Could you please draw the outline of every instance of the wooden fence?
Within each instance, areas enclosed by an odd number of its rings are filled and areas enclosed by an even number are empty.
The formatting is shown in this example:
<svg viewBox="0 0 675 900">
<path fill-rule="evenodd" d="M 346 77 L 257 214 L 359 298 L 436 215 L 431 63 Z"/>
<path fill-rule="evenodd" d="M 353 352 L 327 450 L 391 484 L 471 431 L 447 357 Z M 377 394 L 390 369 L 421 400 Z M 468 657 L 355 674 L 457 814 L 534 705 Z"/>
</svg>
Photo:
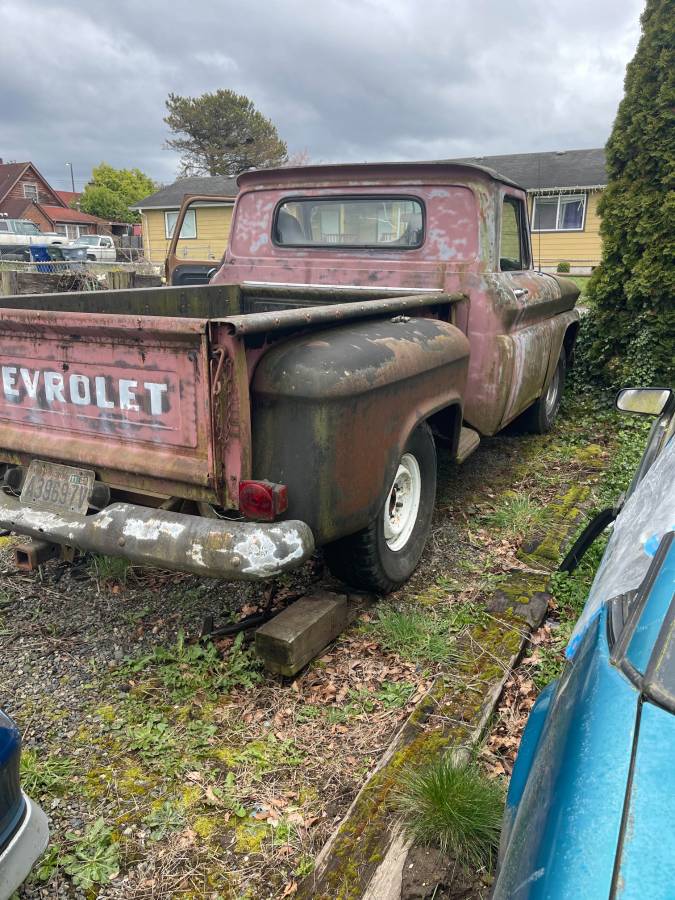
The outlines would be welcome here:
<svg viewBox="0 0 675 900">
<path fill-rule="evenodd" d="M 2 270 L 0 274 L 0 296 L 51 293 L 75 290 L 97 290 L 110 289 L 119 290 L 123 289 L 162 286 L 161 276 L 142 274 L 129 270 L 109 271 L 102 280 L 77 272 L 48 273 L 8 270 Z"/>
</svg>

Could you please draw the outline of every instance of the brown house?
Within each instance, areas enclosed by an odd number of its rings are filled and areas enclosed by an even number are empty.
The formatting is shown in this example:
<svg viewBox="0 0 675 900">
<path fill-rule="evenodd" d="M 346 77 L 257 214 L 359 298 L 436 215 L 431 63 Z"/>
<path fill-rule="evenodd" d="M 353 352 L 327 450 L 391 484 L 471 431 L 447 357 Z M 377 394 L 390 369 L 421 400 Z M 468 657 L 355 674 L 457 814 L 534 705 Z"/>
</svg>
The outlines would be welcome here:
<svg viewBox="0 0 675 900">
<path fill-rule="evenodd" d="M 32 220 L 42 232 L 56 232 L 65 235 L 70 239 L 75 239 L 84 234 L 110 234 L 111 230 L 108 223 L 99 218 L 70 207 L 60 192 L 55 191 L 48 183 L 31 162 L 4 163 L 0 159 L 0 217 Z"/>
</svg>

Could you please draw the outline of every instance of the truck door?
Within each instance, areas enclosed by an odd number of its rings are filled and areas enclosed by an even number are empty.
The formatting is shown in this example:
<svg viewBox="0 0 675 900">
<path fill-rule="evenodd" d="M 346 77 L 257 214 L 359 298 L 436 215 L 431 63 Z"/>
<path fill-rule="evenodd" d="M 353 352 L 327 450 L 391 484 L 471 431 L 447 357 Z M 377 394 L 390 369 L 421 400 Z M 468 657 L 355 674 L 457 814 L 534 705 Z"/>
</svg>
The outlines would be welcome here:
<svg viewBox="0 0 675 900">
<path fill-rule="evenodd" d="M 556 313 L 560 292 L 555 279 L 532 269 L 527 211 L 522 195 L 505 189 L 502 196 L 499 230 L 499 278 L 504 289 L 503 321 L 510 352 L 510 385 L 502 425 L 513 419 L 535 401 L 542 393 L 548 369 L 554 329 L 553 317 Z"/>
</svg>

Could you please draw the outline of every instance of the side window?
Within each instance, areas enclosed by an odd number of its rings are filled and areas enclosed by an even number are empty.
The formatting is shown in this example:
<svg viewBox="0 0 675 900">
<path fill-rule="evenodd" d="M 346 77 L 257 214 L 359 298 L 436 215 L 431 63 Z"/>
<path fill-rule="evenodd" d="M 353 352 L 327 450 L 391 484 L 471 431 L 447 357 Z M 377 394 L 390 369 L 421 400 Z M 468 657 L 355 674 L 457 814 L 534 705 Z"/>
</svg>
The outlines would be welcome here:
<svg viewBox="0 0 675 900">
<path fill-rule="evenodd" d="M 500 270 L 505 271 L 520 271 L 529 268 L 529 259 L 526 226 L 526 221 L 523 202 L 517 198 L 506 196 L 503 201 L 501 221 L 500 246 Z"/>
</svg>

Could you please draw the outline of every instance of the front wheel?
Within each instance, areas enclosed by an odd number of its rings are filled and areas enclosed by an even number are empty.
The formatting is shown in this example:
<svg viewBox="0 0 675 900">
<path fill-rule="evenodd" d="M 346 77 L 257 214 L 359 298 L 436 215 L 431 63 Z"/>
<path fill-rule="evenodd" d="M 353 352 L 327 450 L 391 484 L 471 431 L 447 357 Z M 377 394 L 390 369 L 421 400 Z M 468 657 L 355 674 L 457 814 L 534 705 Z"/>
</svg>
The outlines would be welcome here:
<svg viewBox="0 0 675 900">
<path fill-rule="evenodd" d="M 415 429 L 405 446 L 385 501 L 376 518 L 365 529 L 327 545 L 324 549 L 324 555 L 331 572 L 340 579 L 357 587 L 382 593 L 388 593 L 406 581 L 415 569 L 423 552 L 431 526 L 436 490 L 436 452 L 433 436 L 428 425 L 424 423 Z"/>
</svg>

